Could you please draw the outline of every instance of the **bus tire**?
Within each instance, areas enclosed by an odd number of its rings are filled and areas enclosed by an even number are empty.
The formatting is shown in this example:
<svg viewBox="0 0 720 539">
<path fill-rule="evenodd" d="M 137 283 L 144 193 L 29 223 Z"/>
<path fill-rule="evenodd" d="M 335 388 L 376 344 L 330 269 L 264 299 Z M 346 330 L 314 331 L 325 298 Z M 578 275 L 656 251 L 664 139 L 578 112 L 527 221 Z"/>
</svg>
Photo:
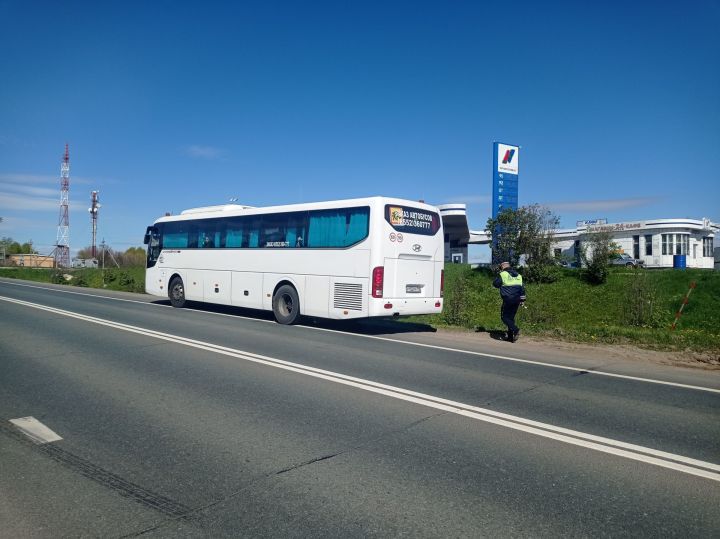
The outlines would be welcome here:
<svg viewBox="0 0 720 539">
<path fill-rule="evenodd" d="M 300 305 L 298 295 L 294 287 L 290 285 L 283 285 L 278 289 L 273 297 L 272 304 L 274 317 L 278 323 L 286 325 L 294 324 L 299 320 L 300 312 Z"/>
<path fill-rule="evenodd" d="M 172 280 L 168 289 L 168 295 L 172 306 L 176 308 L 181 308 L 185 305 L 186 301 L 185 299 L 184 284 L 180 277 L 176 277 L 172 279 Z"/>
</svg>

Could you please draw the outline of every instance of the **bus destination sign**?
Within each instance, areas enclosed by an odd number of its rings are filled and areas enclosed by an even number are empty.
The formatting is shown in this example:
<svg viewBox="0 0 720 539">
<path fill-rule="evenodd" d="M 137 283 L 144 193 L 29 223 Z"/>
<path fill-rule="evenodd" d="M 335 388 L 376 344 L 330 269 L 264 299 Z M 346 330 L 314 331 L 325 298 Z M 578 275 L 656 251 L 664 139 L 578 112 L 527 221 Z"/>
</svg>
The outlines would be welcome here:
<svg viewBox="0 0 720 539">
<path fill-rule="evenodd" d="M 396 230 L 400 232 L 427 235 L 433 235 L 439 230 L 439 217 L 436 213 L 420 209 L 401 206 L 386 205 L 386 221 Z"/>
</svg>

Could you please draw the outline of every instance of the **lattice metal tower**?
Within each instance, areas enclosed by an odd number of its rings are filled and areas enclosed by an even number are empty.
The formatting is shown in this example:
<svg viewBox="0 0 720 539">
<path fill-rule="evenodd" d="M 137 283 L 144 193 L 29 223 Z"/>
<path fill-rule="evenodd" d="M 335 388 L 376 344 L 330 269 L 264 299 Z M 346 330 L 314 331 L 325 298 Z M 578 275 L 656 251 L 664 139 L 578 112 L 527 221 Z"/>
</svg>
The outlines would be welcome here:
<svg viewBox="0 0 720 539">
<path fill-rule="evenodd" d="M 91 191 L 91 206 L 88 211 L 90 212 L 92 225 L 92 241 L 91 254 L 92 258 L 96 258 L 96 250 L 97 222 L 99 210 L 101 206 L 99 203 L 99 191 Z"/>
<path fill-rule="evenodd" d="M 69 147 L 66 143 L 64 157 L 61 166 L 61 187 L 60 210 L 57 234 L 57 239 L 55 253 L 55 259 L 56 267 L 70 267 L 69 222 L 69 172 L 70 168 L 69 161 Z"/>
</svg>

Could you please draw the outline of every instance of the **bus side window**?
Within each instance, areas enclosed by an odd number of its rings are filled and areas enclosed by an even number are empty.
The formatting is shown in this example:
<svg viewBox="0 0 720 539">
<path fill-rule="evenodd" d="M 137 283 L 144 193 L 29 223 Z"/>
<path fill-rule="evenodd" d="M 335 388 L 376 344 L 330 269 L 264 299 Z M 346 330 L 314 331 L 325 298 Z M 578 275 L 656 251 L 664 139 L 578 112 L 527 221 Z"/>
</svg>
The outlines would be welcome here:
<svg viewBox="0 0 720 539">
<path fill-rule="evenodd" d="M 366 208 L 354 208 L 348 211 L 350 212 L 348 222 L 348 226 L 346 240 L 346 245 L 351 245 L 360 241 L 368 236 L 369 214 Z"/>
<path fill-rule="evenodd" d="M 188 248 L 198 248 L 198 230 L 196 225 L 190 225 L 188 232 Z"/>
<path fill-rule="evenodd" d="M 366 238 L 368 234 L 369 208 L 365 207 L 331 210 L 320 210 L 310 212 L 308 231 L 308 236 L 306 244 L 310 247 L 341 248 L 350 246 Z"/>
<path fill-rule="evenodd" d="M 215 246 L 215 242 L 212 234 L 210 233 L 204 232 L 206 233 L 201 233 L 202 240 L 201 244 L 202 248 L 214 248 Z"/>
<path fill-rule="evenodd" d="M 243 238 L 246 231 L 241 218 L 231 218 L 227 224 L 225 239 L 225 247 L 230 248 L 238 248 L 247 247 L 247 240 L 243 243 Z"/>
<path fill-rule="evenodd" d="M 182 249 L 188 247 L 188 230 L 186 224 L 179 222 L 171 222 L 164 225 L 162 229 L 162 247 L 168 249 Z"/>
<path fill-rule="evenodd" d="M 305 240 L 307 225 L 307 212 L 300 212 L 296 213 L 287 214 L 287 220 L 285 234 L 285 241 L 288 247 L 295 248 L 301 248 L 305 246 Z"/>
<path fill-rule="evenodd" d="M 256 248 L 260 246 L 260 235 L 262 224 L 262 217 L 255 217 L 251 220 L 247 220 L 248 228 L 247 234 L 248 240 L 247 247 L 252 248 Z"/>
</svg>

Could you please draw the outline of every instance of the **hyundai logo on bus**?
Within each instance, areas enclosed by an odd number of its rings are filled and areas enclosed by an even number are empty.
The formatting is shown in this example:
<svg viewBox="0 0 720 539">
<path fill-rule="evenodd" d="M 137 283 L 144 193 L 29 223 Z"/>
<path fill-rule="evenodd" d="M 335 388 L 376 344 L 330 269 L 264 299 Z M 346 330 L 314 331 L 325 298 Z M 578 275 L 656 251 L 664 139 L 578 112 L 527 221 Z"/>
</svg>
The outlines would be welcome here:
<svg viewBox="0 0 720 539">
<path fill-rule="evenodd" d="M 420 252 L 422 248 L 420 244 L 414 244 L 412 247 L 413 251 L 416 252 Z"/>
</svg>

